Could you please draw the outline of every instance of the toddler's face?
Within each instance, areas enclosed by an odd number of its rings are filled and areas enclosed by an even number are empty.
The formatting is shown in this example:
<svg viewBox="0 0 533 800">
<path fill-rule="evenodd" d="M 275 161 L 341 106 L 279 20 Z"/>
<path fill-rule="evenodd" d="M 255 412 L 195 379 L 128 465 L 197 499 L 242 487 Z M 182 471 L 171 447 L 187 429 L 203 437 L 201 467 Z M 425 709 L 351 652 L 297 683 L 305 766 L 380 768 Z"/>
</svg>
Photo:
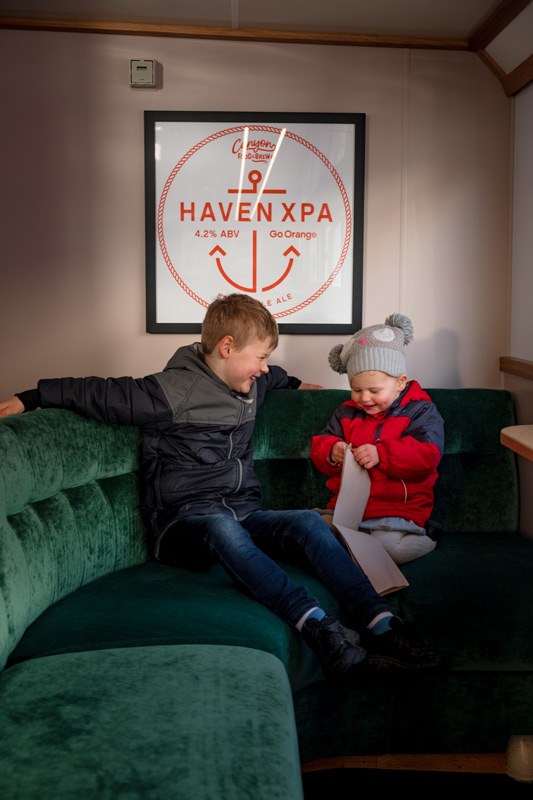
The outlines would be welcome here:
<svg viewBox="0 0 533 800">
<path fill-rule="evenodd" d="M 367 414 L 376 415 L 388 409 L 394 402 L 405 388 L 408 376 L 404 374 L 398 377 L 393 377 L 381 371 L 365 371 L 354 375 L 350 383 L 352 394 L 352 399 L 356 405 L 364 410 Z"/>
</svg>

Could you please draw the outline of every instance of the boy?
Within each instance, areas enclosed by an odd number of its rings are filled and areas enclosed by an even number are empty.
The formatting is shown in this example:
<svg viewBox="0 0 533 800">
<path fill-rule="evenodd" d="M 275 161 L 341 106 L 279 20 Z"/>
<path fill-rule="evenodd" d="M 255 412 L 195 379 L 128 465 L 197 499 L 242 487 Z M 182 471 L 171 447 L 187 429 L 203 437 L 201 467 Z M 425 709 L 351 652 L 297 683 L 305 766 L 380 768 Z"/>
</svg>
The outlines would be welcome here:
<svg viewBox="0 0 533 800">
<path fill-rule="evenodd" d="M 327 507 L 334 508 L 340 487 L 340 478 L 347 447 L 351 444 L 353 455 L 358 463 L 370 472 L 371 488 L 361 527 L 379 538 L 385 548 L 397 563 L 405 563 L 432 551 L 436 545 L 434 529 L 427 524 L 433 505 L 433 489 L 444 444 L 443 420 L 428 396 L 415 381 L 407 382 L 404 348 L 413 338 L 413 328 L 409 318 L 400 314 L 393 314 L 387 318 L 384 325 L 374 325 L 357 332 L 344 346 L 338 345 L 330 351 L 329 364 L 336 372 L 348 374 L 353 398 L 338 409 L 328 425 L 312 442 L 311 458 L 318 469 L 330 477 L 327 486 L 335 494 Z"/>
<path fill-rule="evenodd" d="M 278 367 L 267 367 L 268 358 L 278 343 L 277 323 L 261 303 L 245 295 L 235 294 L 217 299 L 209 306 L 202 328 L 202 343 L 180 348 L 162 372 L 140 380 L 87 378 L 39 381 L 38 389 L 23 393 L 0 405 L 0 416 L 42 406 L 68 408 L 105 422 L 139 425 L 143 436 L 143 510 L 154 540 L 155 557 L 169 565 L 219 562 L 238 586 L 300 632 L 318 656 L 326 675 L 342 681 L 370 661 L 357 633 L 326 615 L 304 588 L 296 586 L 272 558 L 287 553 L 304 553 L 324 583 L 339 597 L 356 625 L 372 629 L 380 643 L 379 666 L 438 667 L 442 656 L 423 644 L 407 640 L 401 621 L 394 619 L 388 606 L 338 542 L 322 519 L 312 511 L 261 511 L 259 483 L 253 469 L 252 436 L 256 410 L 268 389 L 300 387 L 300 382 Z"/>
</svg>

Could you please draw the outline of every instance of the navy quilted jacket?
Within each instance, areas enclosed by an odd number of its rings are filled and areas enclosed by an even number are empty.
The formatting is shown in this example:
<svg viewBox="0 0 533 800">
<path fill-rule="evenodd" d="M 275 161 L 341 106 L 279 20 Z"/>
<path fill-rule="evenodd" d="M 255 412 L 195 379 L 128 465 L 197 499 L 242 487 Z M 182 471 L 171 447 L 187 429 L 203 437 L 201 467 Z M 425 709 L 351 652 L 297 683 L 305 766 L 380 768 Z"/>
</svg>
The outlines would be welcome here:
<svg viewBox="0 0 533 800">
<path fill-rule="evenodd" d="M 253 469 L 253 449 L 252 438 L 256 412 L 268 389 L 299 387 L 300 380 L 289 377 L 283 369 L 275 366 L 255 381 L 249 393 L 245 395 L 232 391 L 205 363 L 199 343 L 178 349 L 162 372 L 142 378 L 65 378 L 40 381 L 34 406 L 66 408 L 104 422 L 140 426 L 142 434 L 142 472 L 144 487 L 143 510 L 152 532 L 159 537 L 174 520 L 193 514 L 221 513 L 239 519 L 260 508 L 260 485 Z M 28 392 L 20 396 L 28 411 Z"/>
</svg>

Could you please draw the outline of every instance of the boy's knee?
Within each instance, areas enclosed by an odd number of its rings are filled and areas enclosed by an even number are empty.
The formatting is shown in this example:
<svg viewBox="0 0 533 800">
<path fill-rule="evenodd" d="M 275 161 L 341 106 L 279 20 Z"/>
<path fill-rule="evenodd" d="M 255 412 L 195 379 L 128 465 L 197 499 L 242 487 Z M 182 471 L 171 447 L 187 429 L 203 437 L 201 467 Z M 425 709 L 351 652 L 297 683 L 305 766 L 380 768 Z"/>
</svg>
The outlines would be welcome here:
<svg viewBox="0 0 533 800">
<path fill-rule="evenodd" d="M 321 526 L 322 522 L 323 522 L 322 517 L 310 508 L 306 508 L 301 511 L 293 511 L 294 514 L 302 524 L 309 528 Z"/>
<path fill-rule="evenodd" d="M 322 531 L 329 528 L 328 527 L 320 515 L 315 511 L 310 509 L 308 510 L 303 510 L 292 512 L 295 518 L 301 526 L 307 530 L 313 530 Z"/>
<path fill-rule="evenodd" d="M 232 552 L 243 551 L 249 548 L 251 543 L 251 539 L 247 530 L 237 521 L 230 517 L 223 515 L 211 515 L 209 521 L 202 527 L 201 536 L 212 557 L 217 558 L 220 554 Z"/>
<path fill-rule="evenodd" d="M 291 531 L 293 538 L 302 544 L 321 543 L 331 538 L 335 538 L 332 530 L 323 519 L 321 515 L 312 510 L 303 510 L 295 513 L 295 520 L 296 524 Z"/>
</svg>

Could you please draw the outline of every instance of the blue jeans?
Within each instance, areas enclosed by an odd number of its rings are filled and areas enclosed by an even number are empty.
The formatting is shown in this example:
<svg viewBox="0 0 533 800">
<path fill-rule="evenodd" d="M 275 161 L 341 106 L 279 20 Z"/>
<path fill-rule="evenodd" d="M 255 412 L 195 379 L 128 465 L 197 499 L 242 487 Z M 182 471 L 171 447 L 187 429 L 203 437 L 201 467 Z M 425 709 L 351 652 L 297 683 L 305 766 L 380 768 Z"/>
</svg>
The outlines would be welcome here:
<svg viewBox="0 0 533 800">
<path fill-rule="evenodd" d="M 367 578 L 319 515 L 312 511 L 258 511 L 252 512 L 240 522 L 221 514 L 189 516 L 176 522 L 164 536 L 159 551 L 160 560 L 169 564 L 198 565 L 206 560 L 220 563 L 232 579 L 247 595 L 260 602 L 293 627 L 307 611 L 319 604 L 308 594 L 306 587 L 295 585 L 273 558 L 297 556 L 300 561 L 307 562 L 353 618 L 356 625 L 365 626 L 377 615 L 389 610 L 389 606 L 375 591 Z"/>
</svg>

